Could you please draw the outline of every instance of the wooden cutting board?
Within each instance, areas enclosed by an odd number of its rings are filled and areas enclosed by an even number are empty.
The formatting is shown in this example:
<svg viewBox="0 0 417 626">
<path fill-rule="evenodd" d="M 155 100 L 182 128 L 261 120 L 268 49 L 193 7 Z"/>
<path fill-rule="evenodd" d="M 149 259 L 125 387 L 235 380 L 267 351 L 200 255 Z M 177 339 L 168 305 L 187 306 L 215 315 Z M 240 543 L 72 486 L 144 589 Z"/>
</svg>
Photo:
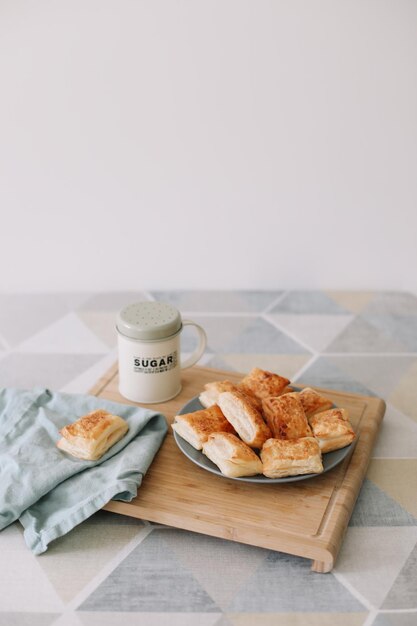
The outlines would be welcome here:
<svg viewBox="0 0 417 626">
<path fill-rule="evenodd" d="M 182 454 L 175 443 L 171 429 L 146 476 L 136 498 L 130 503 L 111 501 L 103 508 L 114 512 L 213 536 L 301 556 L 313 560 L 312 569 L 317 572 L 329 572 L 333 567 L 357 497 L 367 469 L 376 435 L 385 411 L 385 404 L 381 399 L 343 392 L 321 389 L 336 405 L 348 408 L 354 429 L 359 436 L 351 454 L 336 468 L 314 478 L 298 482 L 266 485 L 240 482 L 214 475 L 197 466 Z M 183 405 L 193 397 L 199 394 L 206 382 L 228 379 L 236 383 L 242 375 L 214 369 L 194 367 L 183 372 L 183 389 L 175 399 L 158 405 L 140 405 L 162 412 L 170 423 Z M 90 392 L 96 396 L 123 403 L 134 404 L 120 396 L 118 389 L 118 374 L 116 364 L 97 383 Z"/>
</svg>

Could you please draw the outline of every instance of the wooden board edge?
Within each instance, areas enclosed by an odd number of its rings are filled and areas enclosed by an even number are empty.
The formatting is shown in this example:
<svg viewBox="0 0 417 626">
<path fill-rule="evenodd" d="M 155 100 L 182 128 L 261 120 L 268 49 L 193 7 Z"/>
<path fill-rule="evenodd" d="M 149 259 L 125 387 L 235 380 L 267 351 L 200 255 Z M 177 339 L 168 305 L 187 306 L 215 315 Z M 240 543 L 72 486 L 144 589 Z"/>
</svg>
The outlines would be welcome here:
<svg viewBox="0 0 417 626">
<path fill-rule="evenodd" d="M 313 567 L 317 567 L 316 571 L 324 573 L 332 570 L 334 559 L 332 551 L 319 540 L 313 537 L 307 538 L 301 544 L 298 537 L 289 533 L 281 533 L 277 536 L 273 536 L 269 533 L 258 532 L 254 542 L 252 530 L 245 527 L 225 526 L 220 519 L 217 523 L 213 522 L 208 526 L 206 521 L 202 521 L 197 517 L 184 519 L 180 516 L 167 510 L 163 513 L 160 509 L 157 514 L 158 519 L 154 519 L 152 514 L 147 510 L 142 511 L 140 506 L 136 505 L 133 510 L 129 503 L 118 501 L 110 501 L 102 508 L 107 511 L 136 518 L 150 522 L 217 538 L 275 551 L 296 555 L 313 561 Z"/>
<path fill-rule="evenodd" d="M 90 396 L 91 395 L 98 396 L 115 376 L 117 375 L 118 371 L 118 364 L 116 361 L 98 380 L 88 392 Z"/>
<path fill-rule="evenodd" d="M 331 507 L 326 512 L 320 539 L 324 542 L 324 546 L 333 557 L 333 562 L 336 561 L 351 516 L 371 459 L 371 455 L 381 423 L 385 413 L 386 405 L 385 401 L 379 398 L 370 397 L 364 411 L 371 411 L 375 418 L 366 423 L 361 430 L 361 436 L 358 440 L 350 458 L 345 471 L 337 488 L 335 497 Z M 332 519 L 332 528 L 328 524 L 328 519 Z"/>
</svg>

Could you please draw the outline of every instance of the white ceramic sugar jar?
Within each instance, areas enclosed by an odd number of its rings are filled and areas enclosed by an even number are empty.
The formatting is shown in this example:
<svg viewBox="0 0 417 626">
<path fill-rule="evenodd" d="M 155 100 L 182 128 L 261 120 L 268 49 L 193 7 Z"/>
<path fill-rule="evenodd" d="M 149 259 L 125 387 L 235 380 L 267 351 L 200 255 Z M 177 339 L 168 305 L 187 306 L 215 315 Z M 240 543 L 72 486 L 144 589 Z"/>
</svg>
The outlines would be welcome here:
<svg viewBox="0 0 417 626">
<path fill-rule="evenodd" d="M 204 352 L 206 344 L 206 334 L 198 324 L 188 320 L 182 320 L 180 312 L 172 306 L 166 303 L 145 301 L 131 304 L 123 308 L 118 314 L 116 325 L 118 336 L 119 366 L 119 391 L 126 398 L 135 402 L 148 403 L 164 402 L 176 396 L 181 390 L 181 370 L 190 367 L 198 361 Z M 199 344 L 193 354 L 181 364 L 180 355 L 180 336 L 184 325 L 195 325 L 199 335 Z"/>
</svg>

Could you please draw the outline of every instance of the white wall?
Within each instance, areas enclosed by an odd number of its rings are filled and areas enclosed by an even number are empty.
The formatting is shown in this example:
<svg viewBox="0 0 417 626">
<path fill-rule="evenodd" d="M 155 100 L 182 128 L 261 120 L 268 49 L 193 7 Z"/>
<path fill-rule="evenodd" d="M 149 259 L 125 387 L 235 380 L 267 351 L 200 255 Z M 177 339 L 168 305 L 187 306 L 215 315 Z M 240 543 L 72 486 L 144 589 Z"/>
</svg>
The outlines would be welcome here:
<svg viewBox="0 0 417 626">
<path fill-rule="evenodd" d="M 417 2 L 409 0 L 0 0 L 0 291 L 73 289 L 281 287 L 417 288 Z"/>
</svg>

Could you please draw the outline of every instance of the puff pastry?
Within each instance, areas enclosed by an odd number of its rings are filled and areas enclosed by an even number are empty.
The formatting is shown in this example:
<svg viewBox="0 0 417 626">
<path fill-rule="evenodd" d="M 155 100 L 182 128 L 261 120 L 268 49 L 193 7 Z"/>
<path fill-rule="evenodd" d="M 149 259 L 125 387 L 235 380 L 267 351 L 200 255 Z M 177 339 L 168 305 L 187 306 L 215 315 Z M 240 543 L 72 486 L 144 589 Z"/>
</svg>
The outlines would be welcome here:
<svg viewBox="0 0 417 626">
<path fill-rule="evenodd" d="M 194 447 L 200 451 L 211 433 L 221 431 L 234 433 L 233 427 L 227 420 L 218 405 L 214 405 L 208 408 L 191 413 L 176 416 L 172 425 L 173 430 Z"/>
<path fill-rule="evenodd" d="M 270 478 L 279 478 L 287 476 L 306 474 L 312 473 L 317 474 L 323 471 L 320 447 L 316 440 L 312 437 L 306 437 L 292 440 L 286 440 L 273 438 L 266 441 L 260 453 L 263 465 L 263 474 Z"/>
<path fill-rule="evenodd" d="M 223 380 L 225 381 L 220 381 L 208 383 L 204 385 L 204 391 L 200 394 L 199 399 L 200 403 L 206 408 L 207 408 L 215 404 L 217 404 L 220 393 L 227 391 L 236 391 L 237 389 L 236 385 L 231 382 L 227 380 Z"/>
<path fill-rule="evenodd" d="M 312 437 L 312 432 L 307 420 L 302 404 L 298 396 L 299 394 L 290 393 L 277 397 L 267 398 L 263 400 L 263 409 L 265 418 L 274 438 L 285 439 L 297 439 L 303 437 Z"/>
<path fill-rule="evenodd" d="M 62 428 L 60 432 L 62 437 L 57 444 L 58 448 L 80 459 L 95 461 L 102 457 L 107 450 L 111 447 L 125 435 L 129 428 L 128 424 L 125 420 L 118 416 L 113 415 L 104 410 L 96 410 L 80 418 L 73 423 Z"/>
<path fill-rule="evenodd" d="M 298 396 L 303 406 L 305 413 L 308 418 L 318 413 L 332 408 L 333 404 L 328 398 L 326 398 L 313 389 L 306 386 L 301 392 L 299 392 Z"/>
<path fill-rule="evenodd" d="M 349 420 L 349 416 L 347 410 L 342 408 L 336 408 L 314 415 L 310 420 L 310 425 L 315 436 L 323 453 L 330 452 L 344 447 L 350 444 L 355 438 L 355 434 Z"/>
<path fill-rule="evenodd" d="M 239 390 L 250 395 L 254 395 L 261 400 L 271 396 L 277 396 L 292 390 L 286 386 L 290 383 L 289 379 L 285 378 L 271 372 L 257 368 L 253 368 L 249 374 L 241 380 L 238 386 Z"/>
<path fill-rule="evenodd" d="M 224 392 L 220 394 L 218 402 L 221 409 L 226 418 L 232 425 L 243 441 L 251 447 L 256 448 L 261 448 L 263 444 L 271 435 L 270 429 L 265 423 L 260 412 L 256 409 L 246 395 L 239 392 Z"/>
<path fill-rule="evenodd" d="M 199 399 L 202 405 L 206 407 L 211 406 L 218 403 L 218 398 L 221 393 L 227 391 L 239 391 L 238 387 L 229 381 L 223 381 L 208 383 L 204 386 L 204 391 L 200 394 Z M 249 393 L 245 393 L 248 399 L 258 411 L 262 411 L 262 406 L 261 401 L 255 396 Z"/>
<path fill-rule="evenodd" d="M 224 433 L 212 433 L 203 446 L 203 452 L 212 462 L 218 466 L 220 470 L 225 476 L 232 477 L 251 476 L 262 473 L 262 463 L 259 457 L 254 453 L 252 449 L 236 436 L 232 434 Z"/>
</svg>

